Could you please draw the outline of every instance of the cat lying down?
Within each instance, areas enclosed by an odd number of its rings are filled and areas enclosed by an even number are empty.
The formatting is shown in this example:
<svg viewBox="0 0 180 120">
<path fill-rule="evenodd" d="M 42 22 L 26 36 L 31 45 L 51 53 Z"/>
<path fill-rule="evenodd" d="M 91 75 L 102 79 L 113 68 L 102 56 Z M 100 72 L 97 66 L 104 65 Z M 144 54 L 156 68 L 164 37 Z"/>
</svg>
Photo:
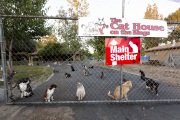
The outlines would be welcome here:
<svg viewBox="0 0 180 120">
<path fill-rule="evenodd" d="M 128 100 L 128 96 L 127 95 L 128 91 L 132 88 L 132 82 L 130 81 L 126 81 L 126 82 L 122 84 L 122 98 L 126 98 L 124 99 Z M 114 91 L 114 95 L 111 95 L 110 91 L 108 92 L 108 96 L 112 98 L 113 99 L 117 100 L 121 99 L 120 96 L 120 86 L 117 86 L 115 90 Z"/>
</svg>

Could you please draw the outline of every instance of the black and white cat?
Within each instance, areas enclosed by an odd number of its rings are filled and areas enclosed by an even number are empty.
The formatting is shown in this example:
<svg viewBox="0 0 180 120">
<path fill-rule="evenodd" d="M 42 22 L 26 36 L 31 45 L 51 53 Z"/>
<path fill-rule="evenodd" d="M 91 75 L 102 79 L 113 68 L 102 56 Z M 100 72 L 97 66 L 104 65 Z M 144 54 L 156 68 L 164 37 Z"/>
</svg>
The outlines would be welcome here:
<svg viewBox="0 0 180 120">
<path fill-rule="evenodd" d="M 57 87 L 57 85 L 56 84 L 52 84 L 49 88 L 47 88 L 45 93 L 44 96 L 44 101 L 46 102 L 50 102 L 54 100 L 53 96 L 54 92 Z"/>
<path fill-rule="evenodd" d="M 69 73 L 65 73 L 66 78 L 70 78 L 71 76 L 71 74 Z"/>
<path fill-rule="evenodd" d="M 85 69 L 88 69 L 86 65 L 83 65 L 84 70 Z"/>
<path fill-rule="evenodd" d="M 14 89 L 17 85 L 17 87 L 20 91 L 21 95 L 21 98 L 27 97 L 25 98 L 32 96 L 33 94 L 32 87 L 30 86 L 31 80 L 30 78 L 23 78 L 19 79 L 16 83 L 17 84 L 13 87 Z"/>
</svg>

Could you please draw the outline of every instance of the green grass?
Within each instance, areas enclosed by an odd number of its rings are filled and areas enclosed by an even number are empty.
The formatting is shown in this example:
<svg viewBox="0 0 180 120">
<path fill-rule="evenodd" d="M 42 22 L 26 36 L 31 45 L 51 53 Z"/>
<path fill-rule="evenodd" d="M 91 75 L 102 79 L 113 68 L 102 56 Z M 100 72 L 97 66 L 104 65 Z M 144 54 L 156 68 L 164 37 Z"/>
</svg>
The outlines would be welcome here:
<svg viewBox="0 0 180 120">
<path fill-rule="evenodd" d="M 44 66 L 14 66 L 14 70 L 17 72 L 15 76 L 14 75 L 13 83 L 21 78 L 28 77 L 32 76 L 30 77 L 32 77 L 32 81 L 40 82 L 44 81 L 52 74 L 53 70 L 53 68 Z M 3 84 L 3 82 L 0 82 L 0 86 L 4 85 Z"/>
<path fill-rule="evenodd" d="M 2 87 L 4 82 L 2 81 L 0 81 L 0 87 Z"/>
</svg>

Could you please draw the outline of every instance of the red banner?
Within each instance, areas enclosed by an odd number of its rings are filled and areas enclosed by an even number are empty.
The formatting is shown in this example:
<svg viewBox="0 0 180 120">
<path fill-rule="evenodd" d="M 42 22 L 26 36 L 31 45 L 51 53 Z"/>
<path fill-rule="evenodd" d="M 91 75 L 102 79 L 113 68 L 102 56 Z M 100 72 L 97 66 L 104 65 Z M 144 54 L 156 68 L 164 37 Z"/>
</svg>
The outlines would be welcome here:
<svg viewBox="0 0 180 120">
<path fill-rule="evenodd" d="M 139 64 L 140 62 L 140 38 L 106 38 L 105 40 L 106 56 L 106 65 L 113 65 L 130 64 Z"/>
</svg>

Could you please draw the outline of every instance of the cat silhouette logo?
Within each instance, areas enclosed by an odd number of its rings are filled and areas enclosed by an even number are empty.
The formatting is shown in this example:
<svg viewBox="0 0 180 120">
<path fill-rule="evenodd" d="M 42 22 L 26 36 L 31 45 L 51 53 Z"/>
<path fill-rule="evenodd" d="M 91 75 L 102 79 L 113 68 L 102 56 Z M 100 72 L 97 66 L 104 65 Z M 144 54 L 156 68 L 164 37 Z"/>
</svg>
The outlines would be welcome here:
<svg viewBox="0 0 180 120">
<path fill-rule="evenodd" d="M 83 35 L 96 35 L 100 34 L 103 35 L 104 33 L 104 29 L 109 27 L 108 26 L 106 23 L 105 25 L 104 18 L 98 18 L 98 20 L 99 21 L 95 22 L 92 21 L 85 24 L 81 24 L 81 29 L 83 29 Z"/>
<path fill-rule="evenodd" d="M 98 21 L 94 24 L 96 24 L 100 33 L 100 34 L 104 34 L 104 29 L 109 27 L 108 26 L 108 25 L 105 24 L 104 19 L 105 18 L 98 18 Z"/>
<path fill-rule="evenodd" d="M 106 55 L 106 65 L 113 65 L 130 64 L 139 64 L 140 62 L 140 38 L 107 38 L 105 39 Z"/>
</svg>

